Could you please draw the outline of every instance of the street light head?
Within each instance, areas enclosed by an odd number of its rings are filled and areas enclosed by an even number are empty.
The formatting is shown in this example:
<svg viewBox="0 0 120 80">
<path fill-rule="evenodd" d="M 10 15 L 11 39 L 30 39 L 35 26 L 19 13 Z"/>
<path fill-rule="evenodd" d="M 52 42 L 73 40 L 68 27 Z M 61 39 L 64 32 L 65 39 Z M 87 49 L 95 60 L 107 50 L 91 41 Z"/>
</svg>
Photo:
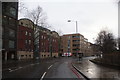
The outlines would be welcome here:
<svg viewBox="0 0 120 80">
<path fill-rule="evenodd" d="M 71 22 L 71 20 L 68 20 L 68 22 Z"/>
</svg>

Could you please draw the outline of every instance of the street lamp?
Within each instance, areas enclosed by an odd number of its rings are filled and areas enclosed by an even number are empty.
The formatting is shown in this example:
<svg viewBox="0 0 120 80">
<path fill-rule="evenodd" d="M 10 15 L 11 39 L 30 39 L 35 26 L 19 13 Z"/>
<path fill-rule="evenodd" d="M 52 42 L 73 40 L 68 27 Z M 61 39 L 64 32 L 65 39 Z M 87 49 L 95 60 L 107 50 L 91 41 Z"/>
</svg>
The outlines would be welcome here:
<svg viewBox="0 0 120 80">
<path fill-rule="evenodd" d="M 77 27 L 78 27 L 77 21 L 68 20 L 68 22 L 75 22 L 76 24 L 76 34 L 78 31 Z"/>
</svg>

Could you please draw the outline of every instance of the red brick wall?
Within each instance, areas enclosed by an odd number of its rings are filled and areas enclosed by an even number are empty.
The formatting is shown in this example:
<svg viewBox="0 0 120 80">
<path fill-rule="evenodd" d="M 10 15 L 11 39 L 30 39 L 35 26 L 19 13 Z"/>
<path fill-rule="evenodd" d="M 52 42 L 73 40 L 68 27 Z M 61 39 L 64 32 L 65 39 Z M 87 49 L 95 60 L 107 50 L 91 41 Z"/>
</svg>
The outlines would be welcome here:
<svg viewBox="0 0 120 80">
<path fill-rule="evenodd" d="M 39 46 L 40 52 L 48 52 L 49 50 L 49 44 L 50 42 L 48 40 L 49 37 L 46 33 L 40 32 L 40 40 L 39 44 L 40 48 Z"/>
<path fill-rule="evenodd" d="M 28 28 L 23 26 L 19 26 L 18 31 L 18 35 L 17 40 L 18 38 L 18 44 L 17 44 L 19 52 L 20 50 L 21 52 L 21 48 L 23 52 L 25 50 L 30 51 L 28 49 L 29 49 L 33 50 L 33 29 Z M 26 39 L 29 40 L 31 40 L 31 44 L 28 43 L 27 45 L 28 48 L 27 50 L 25 46 L 25 41 Z M 28 35 L 25 35 L 26 31 L 28 32 Z M 29 36 L 29 33 L 31 33 L 31 36 Z"/>
<path fill-rule="evenodd" d="M 59 44 L 58 46 L 59 43 L 57 38 L 52 37 L 52 49 L 54 53 L 57 53 L 58 52 Z"/>
<path fill-rule="evenodd" d="M 59 43 L 57 38 L 51 36 L 51 37 L 45 33 L 41 32 L 40 35 L 40 45 L 39 43 L 40 47 L 40 52 L 45 52 L 43 51 L 48 52 L 50 52 L 50 37 L 51 39 L 52 43 L 51 41 L 52 45 L 52 52 L 56 52 L 57 54 L 58 50 L 59 47 L 58 46 Z"/>
</svg>

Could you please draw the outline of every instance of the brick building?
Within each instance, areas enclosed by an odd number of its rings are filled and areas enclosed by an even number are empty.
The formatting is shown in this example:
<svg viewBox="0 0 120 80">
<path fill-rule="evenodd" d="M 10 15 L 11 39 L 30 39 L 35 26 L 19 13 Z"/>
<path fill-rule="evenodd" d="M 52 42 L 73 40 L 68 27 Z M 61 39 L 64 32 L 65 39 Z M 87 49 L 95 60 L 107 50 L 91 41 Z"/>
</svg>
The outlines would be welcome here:
<svg viewBox="0 0 120 80">
<path fill-rule="evenodd" d="M 57 32 L 53 31 L 50 30 L 41 26 L 38 26 L 34 24 L 31 20 L 24 18 L 25 19 L 21 19 L 19 20 L 18 33 L 18 45 L 17 58 L 20 59 L 34 59 L 32 58 L 36 59 L 54 57 L 58 57 L 59 45 L 59 36 Z"/>
<path fill-rule="evenodd" d="M 17 59 L 17 26 L 18 12 L 18 2 L 2 2 L 2 59 L 4 60 L 8 60 Z"/>
<path fill-rule="evenodd" d="M 40 32 L 40 37 L 39 42 L 40 40 L 39 44 L 40 48 L 39 46 L 40 53 L 39 51 L 40 57 L 41 58 L 46 58 L 51 57 L 50 52 L 50 35 L 51 31 L 45 28 L 41 27 L 40 26 L 40 30 L 39 34 Z"/>
<path fill-rule="evenodd" d="M 54 31 L 52 31 L 51 34 L 51 41 L 52 47 L 51 45 L 52 53 L 52 57 L 58 57 L 59 55 L 59 40 L 60 38 L 58 33 Z"/>
<path fill-rule="evenodd" d="M 48 29 L 41 27 L 40 30 L 40 43 L 39 44 L 40 48 L 39 46 L 40 54 L 40 58 L 44 58 L 53 57 L 58 57 L 59 41 L 58 43 L 59 37 L 59 36 L 57 32 L 53 31 L 51 31 Z"/>
<path fill-rule="evenodd" d="M 33 58 L 33 37 L 34 29 L 33 31 L 34 25 L 34 24 L 31 20 L 24 18 L 25 19 L 21 19 L 19 20 L 18 31 L 18 42 L 17 47 L 18 45 L 17 52 L 17 58 L 20 59 L 28 59 Z"/>
<path fill-rule="evenodd" d="M 89 44 L 88 39 L 84 38 L 84 36 L 78 33 L 76 34 L 69 34 L 61 36 L 61 41 L 60 52 L 61 54 L 66 53 L 71 53 L 75 56 L 81 55 L 86 56 L 90 56 L 88 55 L 92 53 L 88 52 L 90 51 L 90 47 Z"/>
</svg>

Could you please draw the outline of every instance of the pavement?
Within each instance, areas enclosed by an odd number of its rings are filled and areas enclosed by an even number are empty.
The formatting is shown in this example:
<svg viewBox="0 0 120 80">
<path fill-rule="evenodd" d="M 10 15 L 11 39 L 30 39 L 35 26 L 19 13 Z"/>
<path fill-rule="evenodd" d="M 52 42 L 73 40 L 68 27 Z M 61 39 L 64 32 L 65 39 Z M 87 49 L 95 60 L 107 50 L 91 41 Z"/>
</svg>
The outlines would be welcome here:
<svg viewBox="0 0 120 80">
<path fill-rule="evenodd" d="M 90 61 L 91 60 L 95 58 L 93 57 L 85 57 L 81 60 L 83 61 L 77 61 L 77 60 L 72 63 L 73 65 L 78 71 L 79 72 L 88 80 L 95 80 L 93 79 L 97 80 L 95 79 L 99 80 L 103 79 L 104 80 L 120 80 L 120 70 L 116 69 L 103 66 L 99 65 L 96 64 Z"/>
</svg>

